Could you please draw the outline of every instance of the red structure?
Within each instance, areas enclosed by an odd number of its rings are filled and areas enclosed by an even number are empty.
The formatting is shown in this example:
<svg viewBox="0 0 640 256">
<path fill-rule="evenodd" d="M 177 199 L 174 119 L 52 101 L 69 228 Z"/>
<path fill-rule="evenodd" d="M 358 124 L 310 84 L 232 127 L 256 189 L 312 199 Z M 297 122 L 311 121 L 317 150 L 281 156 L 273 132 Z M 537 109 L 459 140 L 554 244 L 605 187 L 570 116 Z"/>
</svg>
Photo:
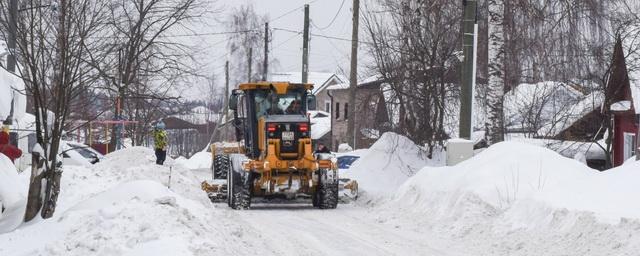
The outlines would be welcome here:
<svg viewBox="0 0 640 256">
<path fill-rule="evenodd" d="M 618 39 L 615 46 L 612 62 L 611 73 L 607 85 L 605 107 L 613 114 L 612 127 L 613 131 L 612 152 L 613 166 L 619 166 L 623 164 L 625 160 L 637 154 L 638 148 L 637 142 L 639 127 L 639 118 L 636 110 L 639 106 L 634 106 L 634 98 L 627 68 L 621 40 Z"/>
</svg>

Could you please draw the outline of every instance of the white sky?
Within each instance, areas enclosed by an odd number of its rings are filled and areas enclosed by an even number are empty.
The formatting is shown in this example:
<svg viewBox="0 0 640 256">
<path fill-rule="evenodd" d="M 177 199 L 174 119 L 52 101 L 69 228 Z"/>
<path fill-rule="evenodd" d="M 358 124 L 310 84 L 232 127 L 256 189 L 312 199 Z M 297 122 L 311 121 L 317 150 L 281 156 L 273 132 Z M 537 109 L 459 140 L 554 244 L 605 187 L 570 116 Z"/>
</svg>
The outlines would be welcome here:
<svg viewBox="0 0 640 256">
<path fill-rule="evenodd" d="M 311 33 L 314 34 L 347 39 L 351 39 L 351 32 L 352 0 L 219 0 L 211 5 L 221 11 L 207 13 L 208 24 L 198 29 L 196 33 L 212 33 L 229 31 L 221 23 L 235 8 L 245 4 L 253 4 L 256 12 L 261 15 L 267 15 L 270 21 L 270 28 L 272 32 L 272 39 L 269 60 L 277 59 L 280 65 L 270 65 L 269 72 L 301 71 L 302 55 L 302 35 L 294 33 L 278 30 L 283 29 L 297 31 L 303 31 L 304 11 L 302 6 L 306 3 L 310 4 Z M 317 36 L 311 36 L 310 47 L 309 71 L 324 72 L 334 72 L 348 76 L 350 59 L 350 48 L 352 44 L 348 41 L 324 38 Z M 222 84 L 224 64 L 226 58 L 226 41 L 227 35 L 207 35 L 193 38 L 200 47 L 205 49 L 199 60 L 204 70 L 212 70 L 217 76 L 219 85 Z M 363 66 L 363 58 L 359 56 L 361 71 Z M 364 50 L 362 45 L 359 50 L 363 57 Z M 364 33 L 361 26 L 360 33 L 361 39 Z M 363 7 L 364 1 L 361 1 L 361 14 Z M 331 23 L 335 16 L 335 21 Z"/>
</svg>

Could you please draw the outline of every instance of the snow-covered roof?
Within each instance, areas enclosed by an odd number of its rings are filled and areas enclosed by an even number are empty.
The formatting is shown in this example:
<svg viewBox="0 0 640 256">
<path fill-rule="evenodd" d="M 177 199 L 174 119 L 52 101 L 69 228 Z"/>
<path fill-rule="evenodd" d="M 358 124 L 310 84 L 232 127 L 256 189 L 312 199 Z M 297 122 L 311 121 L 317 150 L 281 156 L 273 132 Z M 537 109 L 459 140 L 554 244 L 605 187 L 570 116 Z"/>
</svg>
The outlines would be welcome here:
<svg viewBox="0 0 640 256">
<path fill-rule="evenodd" d="M 533 129 L 538 129 L 538 135 L 547 136 L 554 136 L 565 129 L 584 116 L 600 106 L 603 97 L 602 93 L 597 94 L 585 95 L 578 89 L 579 87 L 560 82 L 546 81 L 533 84 L 521 84 L 506 94 L 504 103 L 506 124 L 509 130 L 529 132 Z M 533 119 L 537 122 L 537 126 L 533 128 L 530 119 Z"/>
<path fill-rule="evenodd" d="M 611 106 L 611 110 L 614 111 L 629 111 L 631 108 L 631 101 L 630 101 L 624 100 L 626 101 L 621 101 L 613 103 Z"/>
<path fill-rule="evenodd" d="M 185 121 L 186 121 L 192 124 L 199 125 L 203 125 L 208 123 L 217 122 L 218 114 L 215 113 L 207 108 L 203 106 L 199 106 L 193 108 L 187 113 L 175 115 L 171 116 Z"/>
<path fill-rule="evenodd" d="M 575 104 L 569 105 L 571 106 L 564 105 L 562 114 L 557 117 L 558 118 L 555 122 L 547 124 L 538 130 L 539 135 L 553 136 L 557 135 L 568 128 L 583 117 L 593 111 L 600 108 L 602 106 L 604 99 L 604 93 L 598 91 L 594 91 Z"/>
<path fill-rule="evenodd" d="M 325 135 L 331 131 L 331 116 L 329 113 L 322 111 L 308 111 L 310 115 L 311 119 L 311 139 L 315 140 L 321 138 Z"/>
<path fill-rule="evenodd" d="M 307 82 L 314 84 L 313 94 L 316 94 L 324 89 L 331 84 L 338 83 L 342 83 L 348 80 L 342 76 L 333 73 L 315 72 L 309 72 Z M 302 72 L 276 72 L 271 74 L 270 75 L 270 81 L 283 81 L 297 83 L 302 83 Z"/>
<path fill-rule="evenodd" d="M 327 90 L 337 90 L 348 89 L 350 86 L 350 81 L 346 80 L 342 83 L 341 83 L 333 85 L 327 87 Z M 370 83 L 378 81 L 382 80 L 381 79 L 379 75 L 374 75 L 358 81 L 358 86 L 364 85 Z"/>
<path fill-rule="evenodd" d="M 19 118 L 26 113 L 26 97 L 24 94 L 24 89 L 25 89 L 23 81 L 17 76 L 13 74 L 2 68 L 0 68 L 0 120 L 4 120 L 9 114 L 11 109 L 12 97 L 14 100 L 14 118 Z"/>
</svg>

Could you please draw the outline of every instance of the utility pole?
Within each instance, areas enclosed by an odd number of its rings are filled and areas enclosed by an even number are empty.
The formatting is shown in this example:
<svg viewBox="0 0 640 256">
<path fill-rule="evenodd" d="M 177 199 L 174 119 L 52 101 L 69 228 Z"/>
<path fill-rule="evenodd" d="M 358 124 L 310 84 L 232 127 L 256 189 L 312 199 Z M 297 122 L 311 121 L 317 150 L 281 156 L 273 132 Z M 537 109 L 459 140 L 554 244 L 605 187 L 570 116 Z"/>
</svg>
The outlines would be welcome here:
<svg viewBox="0 0 640 256">
<path fill-rule="evenodd" d="M 263 70 L 262 81 L 267 81 L 268 69 L 268 54 L 269 46 L 268 48 L 269 38 L 269 22 L 265 23 L 264 40 L 264 55 Z"/>
<path fill-rule="evenodd" d="M 347 143 L 351 144 L 352 148 L 356 150 L 356 141 L 357 137 L 356 124 L 356 101 L 357 79 L 357 68 L 358 46 L 359 13 L 359 0 L 353 0 L 352 34 L 351 51 L 350 79 L 349 96 L 349 105 L 347 110 L 349 114 L 347 133 Z"/>
<path fill-rule="evenodd" d="M 253 49 L 251 48 L 249 48 L 248 57 L 248 73 L 247 82 L 251 82 L 252 80 L 252 59 Z"/>
<path fill-rule="evenodd" d="M 222 113 L 226 116 L 228 111 L 229 89 L 229 61 L 226 61 L 225 66 L 225 88 L 223 101 L 224 111 L 226 112 Z"/>
<path fill-rule="evenodd" d="M 228 104 L 229 96 L 228 94 L 229 90 L 229 61 L 225 61 L 225 90 L 223 96 L 223 112 L 219 114 L 217 120 L 216 127 L 211 135 L 210 139 L 210 143 L 213 143 L 219 140 L 220 137 L 224 142 L 226 139 L 226 132 L 221 131 L 223 127 L 221 124 L 226 123 L 229 110 Z M 222 132 L 223 132 L 221 135 L 218 135 Z"/>
<path fill-rule="evenodd" d="M 475 55 L 477 16 L 477 0 L 463 0 L 464 15 L 463 22 L 463 50 L 464 60 L 462 65 L 461 80 L 461 99 L 459 125 L 459 138 L 471 139 L 472 125 L 473 93 L 475 82 Z"/>
<path fill-rule="evenodd" d="M 303 44 L 302 77 L 302 83 L 307 83 L 308 81 L 308 65 L 309 43 L 309 5 L 305 3 L 304 8 L 304 25 L 303 40 Z"/>
<path fill-rule="evenodd" d="M 9 52 L 7 59 L 7 70 L 15 74 L 16 61 L 16 57 L 15 52 L 16 54 L 17 30 L 18 8 L 18 0 L 9 0 L 9 36 L 7 44 Z"/>
</svg>

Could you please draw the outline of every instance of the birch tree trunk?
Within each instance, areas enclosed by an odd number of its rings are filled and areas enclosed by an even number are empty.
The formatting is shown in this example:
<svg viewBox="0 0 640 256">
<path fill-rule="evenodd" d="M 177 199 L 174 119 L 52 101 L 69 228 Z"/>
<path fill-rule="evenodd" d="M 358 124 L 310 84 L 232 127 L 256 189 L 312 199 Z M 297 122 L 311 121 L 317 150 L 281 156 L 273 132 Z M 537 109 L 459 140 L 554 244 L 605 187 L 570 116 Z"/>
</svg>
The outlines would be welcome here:
<svg viewBox="0 0 640 256">
<path fill-rule="evenodd" d="M 505 53 L 504 46 L 504 0 L 489 0 L 488 5 L 489 19 L 488 23 L 489 37 L 489 61 L 488 65 L 489 73 L 487 99 L 487 119 L 485 125 L 487 142 L 489 145 L 504 141 L 504 123 L 503 106 L 505 82 L 504 75 L 504 57 Z"/>
</svg>

